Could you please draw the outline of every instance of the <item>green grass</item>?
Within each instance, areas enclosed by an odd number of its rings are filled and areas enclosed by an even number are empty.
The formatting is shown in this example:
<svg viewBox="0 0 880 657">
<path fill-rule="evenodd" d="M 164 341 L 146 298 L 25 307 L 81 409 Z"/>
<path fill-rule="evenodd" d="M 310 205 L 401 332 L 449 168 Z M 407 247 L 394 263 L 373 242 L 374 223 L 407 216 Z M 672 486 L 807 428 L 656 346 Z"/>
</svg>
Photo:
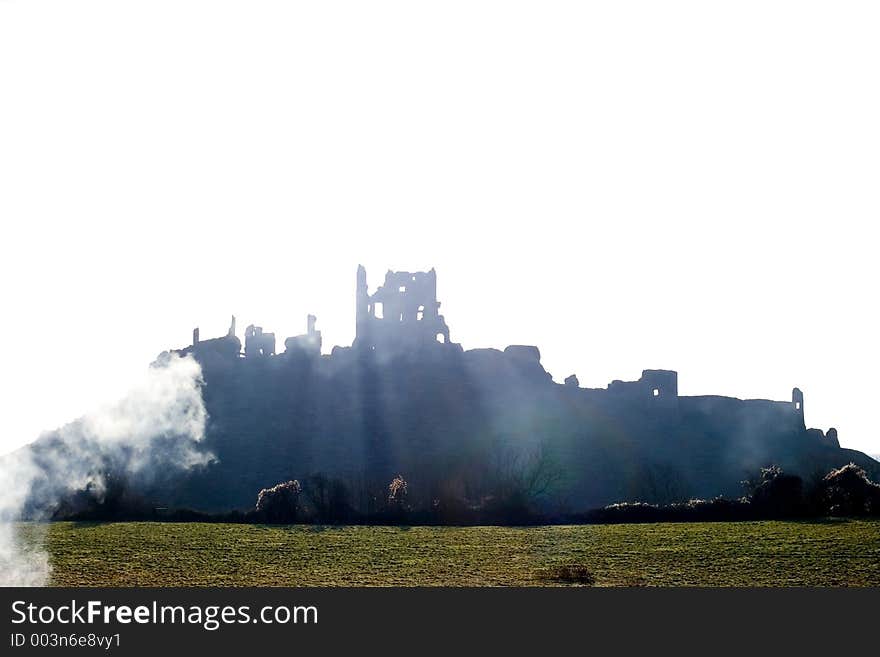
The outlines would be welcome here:
<svg viewBox="0 0 880 657">
<path fill-rule="evenodd" d="M 780 586 L 880 586 L 880 521 L 829 520 L 818 522 L 759 522 L 533 527 L 331 527 L 153 523 L 53 523 L 45 536 L 53 568 L 52 585 L 72 586 L 522 586 L 564 583 L 547 575 L 568 570 L 562 566 L 579 566 L 595 577 L 595 586 Z"/>
</svg>

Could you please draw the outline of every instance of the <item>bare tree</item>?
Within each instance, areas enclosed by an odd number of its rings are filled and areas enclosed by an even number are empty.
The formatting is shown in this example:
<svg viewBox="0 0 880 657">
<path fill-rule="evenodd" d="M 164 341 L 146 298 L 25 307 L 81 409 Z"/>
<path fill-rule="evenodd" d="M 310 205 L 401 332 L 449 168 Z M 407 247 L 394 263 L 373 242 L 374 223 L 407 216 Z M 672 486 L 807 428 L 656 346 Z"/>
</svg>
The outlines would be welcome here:
<svg viewBox="0 0 880 657">
<path fill-rule="evenodd" d="M 640 469 L 633 488 L 635 501 L 647 502 L 651 504 L 666 505 L 687 500 L 691 491 L 681 471 L 677 468 L 668 464 L 650 464 Z"/>
<path fill-rule="evenodd" d="M 545 442 L 541 441 L 532 451 L 517 451 L 500 447 L 494 451 L 490 469 L 490 487 L 496 496 L 510 498 L 518 498 L 527 503 L 533 503 L 550 494 L 563 478 L 563 470 Z"/>
</svg>

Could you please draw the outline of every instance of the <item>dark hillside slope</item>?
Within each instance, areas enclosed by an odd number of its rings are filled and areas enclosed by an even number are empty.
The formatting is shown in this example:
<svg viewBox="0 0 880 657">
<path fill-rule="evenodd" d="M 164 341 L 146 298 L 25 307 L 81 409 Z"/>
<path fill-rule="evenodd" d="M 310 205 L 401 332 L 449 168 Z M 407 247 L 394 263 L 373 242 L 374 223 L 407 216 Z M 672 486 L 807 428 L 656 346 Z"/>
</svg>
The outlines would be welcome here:
<svg viewBox="0 0 880 657">
<path fill-rule="evenodd" d="M 553 383 L 534 352 L 523 349 L 462 351 L 451 345 L 434 345 L 384 360 L 371 351 L 337 347 L 331 357 L 288 354 L 258 359 L 202 358 L 205 381 L 204 396 L 210 417 L 206 445 L 219 459 L 211 467 L 189 474 L 185 480 L 149 492 L 157 502 L 213 511 L 252 507 L 258 489 L 293 477 L 303 480 L 317 472 L 346 481 L 355 492 L 378 491 L 398 472 L 408 479 L 414 504 L 452 490 L 463 498 L 476 499 L 491 493 L 488 484 L 504 467 L 514 467 L 529 455 L 543 450 L 559 474 L 545 503 L 578 511 L 625 499 L 662 502 L 694 496 L 739 495 L 743 479 L 772 462 L 806 478 L 853 461 L 877 475 L 879 464 L 860 452 L 840 448 L 817 430 L 807 430 L 792 403 L 713 397 L 680 397 L 665 390 L 657 396 L 650 371 L 639 381 L 595 391 Z"/>
</svg>

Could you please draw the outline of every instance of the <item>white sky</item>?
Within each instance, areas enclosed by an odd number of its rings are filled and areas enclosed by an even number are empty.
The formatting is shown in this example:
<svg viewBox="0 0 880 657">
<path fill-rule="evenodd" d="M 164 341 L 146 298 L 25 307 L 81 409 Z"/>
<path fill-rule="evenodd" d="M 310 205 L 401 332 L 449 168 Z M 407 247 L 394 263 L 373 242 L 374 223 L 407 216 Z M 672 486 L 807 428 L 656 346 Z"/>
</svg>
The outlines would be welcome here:
<svg viewBox="0 0 880 657">
<path fill-rule="evenodd" d="M 0 322 L 5 336 L 0 382 L 0 451 L 11 449 L 119 394 L 163 348 L 186 346 L 197 324 L 204 339 L 225 333 L 231 313 L 283 337 L 304 332 L 306 313 L 315 312 L 328 349 L 353 339 L 355 265 L 364 263 L 372 290 L 389 269 L 437 269 L 440 300 L 454 339 L 467 348 L 532 342 L 541 348 L 544 364 L 558 381 L 574 371 L 588 387 L 637 377 L 643 368 L 678 369 L 681 393 L 789 399 L 792 386 L 803 388 L 808 426 L 838 427 L 843 445 L 880 453 L 874 394 L 878 338 L 876 228 L 880 205 L 880 5 L 874 2 L 401 2 L 0 1 Z"/>
</svg>

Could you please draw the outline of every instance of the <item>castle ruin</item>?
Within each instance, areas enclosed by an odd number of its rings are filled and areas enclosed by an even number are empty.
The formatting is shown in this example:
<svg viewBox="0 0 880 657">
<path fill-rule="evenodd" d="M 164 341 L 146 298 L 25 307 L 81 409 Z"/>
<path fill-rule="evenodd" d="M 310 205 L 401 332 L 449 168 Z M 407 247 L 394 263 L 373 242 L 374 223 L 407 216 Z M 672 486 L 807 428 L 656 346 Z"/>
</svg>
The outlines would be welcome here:
<svg viewBox="0 0 880 657">
<path fill-rule="evenodd" d="M 198 327 L 193 332 L 193 345 L 176 352 L 182 354 L 192 353 L 198 360 L 255 361 L 294 356 L 330 361 L 343 358 L 343 353 L 387 355 L 437 352 L 462 353 L 461 346 L 451 342 L 449 328 L 440 310 L 441 305 L 437 298 L 437 277 L 434 268 L 426 272 L 387 271 L 382 284 L 370 294 L 365 267 L 357 266 L 355 293 L 355 336 L 351 347 L 335 347 L 331 355 L 322 355 L 322 338 L 314 315 L 308 315 L 305 334 L 287 338 L 284 342 L 285 352 L 276 356 L 276 335 L 252 324 L 245 330 L 244 350 L 235 333 L 236 321 L 234 315 L 227 335 L 209 340 L 200 340 Z M 804 394 L 799 388 L 793 388 L 790 401 L 746 400 L 712 395 L 680 396 L 678 390 L 678 373 L 672 370 L 645 369 L 637 381 L 614 380 L 604 388 L 582 388 L 575 374 L 566 377 L 563 384 L 555 384 L 540 364 L 540 353 L 537 347 L 529 345 L 510 345 L 502 351 L 494 349 L 474 349 L 463 353 L 489 372 L 499 368 L 510 368 L 533 378 L 537 383 L 555 385 L 569 397 L 600 408 L 646 413 L 655 418 L 701 418 L 713 416 L 741 423 L 750 418 L 760 418 L 796 432 L 806 432 L 804 420 Z M 830 428 L 827 436 L 821 430 L 811 429 L 809 433 L 828 444 L 839 445 L 837 431 Z"/>
<path fill-rule="evenodd" d="M 436 284 L 436 273 L 433 268 L 427 272 L 386 272 L 384 283 L 372 295 L 368 292 L 366 269 L 359 265 L 357 272 L 356 299 L 356 334 L 354 346 L 372 349 L 407 348 L 420 346 L 433 342 L 448 344 L 450 340 L 449 328 L 439 310 L 441 304 L 437 301 Z"/>
</svg>

